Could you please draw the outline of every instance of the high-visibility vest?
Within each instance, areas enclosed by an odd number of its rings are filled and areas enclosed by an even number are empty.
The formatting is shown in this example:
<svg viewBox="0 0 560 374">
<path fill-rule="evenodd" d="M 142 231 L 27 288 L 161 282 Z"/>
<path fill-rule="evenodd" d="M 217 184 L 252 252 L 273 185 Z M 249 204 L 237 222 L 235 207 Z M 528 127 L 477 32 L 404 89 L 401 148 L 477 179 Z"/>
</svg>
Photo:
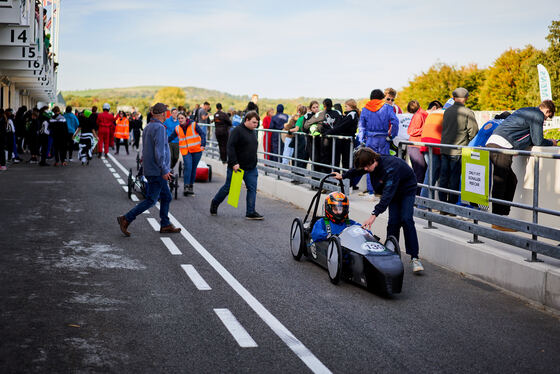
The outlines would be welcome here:
<svg viewBox="0 0 560 374">
<path fill-rule="evenodd" d="M 129 120 L 125 117 L 119 118 L 121 117 L 117 117 L 116 121 L 116 126 L 114 135 L 116 138 L 123 139 L 129 139 Z"/>
<path fill-rule="evenodd" d="M 196 123 L 192 122 L 187 128 L 186 134 L 183 130 L 180 125 L 175 126 L 175 130 L 179 139 L 179 149 L 183 157 L 189 153 L 195 153 L 203 151 L 203 147 L 201 145 L 201 138 L 199 134 L 195 131 Z"/>
</svg>

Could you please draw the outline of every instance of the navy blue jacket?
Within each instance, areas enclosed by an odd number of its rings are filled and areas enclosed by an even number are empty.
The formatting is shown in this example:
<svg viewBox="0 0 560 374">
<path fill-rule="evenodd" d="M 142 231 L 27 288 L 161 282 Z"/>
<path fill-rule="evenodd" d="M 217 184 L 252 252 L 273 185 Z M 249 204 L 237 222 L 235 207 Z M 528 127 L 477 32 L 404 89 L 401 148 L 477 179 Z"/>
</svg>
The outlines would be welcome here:
<svg viewBox="0 0 560 374">
<path fill-rule="evenodd" d="M 530 146 L 553 146 L 552 140 L 544 139 L 543 134 L 544 115 L 538 107 L 526 107 L 516 111 L 504 120 L 501 125 L 496 128 L 492 135 L 498 135 L 506 139 L 509 143 L 513 145 L 513 149 L 522 150 Z"/>
<path fill-rule="evenodd" d="M 381 200 L 374 208 L 372 214 L 378 216 L 385 211 L 394 198 L 398 199 L 404 196 L 415 195 L 417 190 L 417 184 L 416 177 L 411 167 L 404 161 L 398 157 L 387 155 L 380 155 L 381 158 L 373 172 L 369 173 L 374 190 L 377 194 L 381 194 Z M 351 169 L 343 174 L 343 178 L 352 178 L 363 175 L 366 171 L 359 169 Z"/>
</svg>

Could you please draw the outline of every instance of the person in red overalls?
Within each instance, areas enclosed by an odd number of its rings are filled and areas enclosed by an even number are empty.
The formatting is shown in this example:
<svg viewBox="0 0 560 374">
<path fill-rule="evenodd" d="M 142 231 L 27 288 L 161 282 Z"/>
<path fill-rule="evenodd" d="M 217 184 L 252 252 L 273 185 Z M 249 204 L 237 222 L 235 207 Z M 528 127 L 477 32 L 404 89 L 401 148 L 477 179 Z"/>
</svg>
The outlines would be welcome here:
<svg viewBox="0 0 560 374">
<path fill-rule="evenodd" d="M 109 112 L 111 106 L 107 103 L 104 103 L 102 109 L 104 111 L 97 116 L 98 135 L 99 139 L 98 146 L 98 158 L 100 158 L 103 152 L 106 157 L 109 151 L 111 132 L 111 128 L 114 128 L 115 119 L 112 113 Z"/>
</svg>

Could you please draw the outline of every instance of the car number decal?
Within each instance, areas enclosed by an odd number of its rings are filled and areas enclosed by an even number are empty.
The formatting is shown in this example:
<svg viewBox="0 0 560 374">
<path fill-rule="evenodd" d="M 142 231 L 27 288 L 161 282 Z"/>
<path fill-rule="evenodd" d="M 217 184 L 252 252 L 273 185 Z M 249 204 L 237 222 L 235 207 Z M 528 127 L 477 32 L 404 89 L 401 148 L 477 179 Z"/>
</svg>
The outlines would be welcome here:
<svg viewBox="0 0 560 374">
<path fill-rule="evenodd" d="M 377 242 L 366 242 L 362 244 L 361 248 L 364 250 L 372 252 L 382 252 L 386 250 L 385 246 Z"/>
</svg>

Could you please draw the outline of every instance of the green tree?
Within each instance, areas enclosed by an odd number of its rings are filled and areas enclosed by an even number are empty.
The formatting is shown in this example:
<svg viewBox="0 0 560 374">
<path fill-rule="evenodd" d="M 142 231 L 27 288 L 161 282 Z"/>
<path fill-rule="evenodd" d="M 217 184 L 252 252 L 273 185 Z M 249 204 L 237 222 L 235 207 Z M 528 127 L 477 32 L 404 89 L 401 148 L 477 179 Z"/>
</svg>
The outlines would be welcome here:
<svg viewBox="0 0 560 374">
<path fill-rule="evenodd" d="M 178 106 L 184 106 L 186 102 L 186 96 L 185 92 L 182 88 L 178 87 L 163 87 L 157 91 L 152 102 L 152 104 L 159 102 L 161 102 L 169 106 L 177 107 Z"/>
<path fill-rule="evenodd" d="M 560 99 L 560 21 L 553 21 L 549 28 L 549 33 L 546 38 L 549 43 L 549 47 L 546 53 L 546 63 L 543 64 L 548 70 L 551 80 L 552 92 L 553 100 L 557 100 Z"/>
<path fill-rule="evenodd" d="M 538 50 L 529 44 L 525 49 L 509 49 L 500 55 L 496 60 L 492 66 L 488 68 L 485 83 L 480 94 L 480 98 L 483 110 L 488 110 L 517 109 L 521 107 L 537 105 L 539 101 L 538 96 L 538 83 L 537 64 L 545 60 L 545 56 L 543 52 Z"/>
</svg>

